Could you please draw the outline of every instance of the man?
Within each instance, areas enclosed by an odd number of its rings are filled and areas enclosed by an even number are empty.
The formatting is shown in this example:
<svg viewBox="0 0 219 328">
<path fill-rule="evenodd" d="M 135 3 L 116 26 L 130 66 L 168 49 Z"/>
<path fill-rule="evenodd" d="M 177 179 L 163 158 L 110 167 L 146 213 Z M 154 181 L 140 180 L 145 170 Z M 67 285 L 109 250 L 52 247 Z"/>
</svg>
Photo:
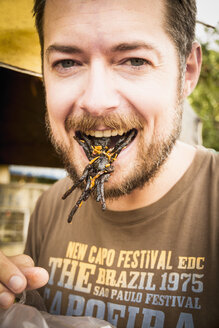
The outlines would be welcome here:
<svg viewBox="0 0 219 328">
<path fill-rule="evenodd" d="M 119 327 L 218 327 L 218 290 L 217 286 L 218 264 L 218 156 L 212 152 L 184 144 L 177 141 L 180 130 L 183 100 L 192 92 L 198 80 L 201 63 L 201 52 L 199 44 L 194 41 L 195 14 L 196 10 L 195 1 L 149 0 L 122 0 L 118 1 L 98 0 L 53 0 L 39 1 L 35 0 L 36 19 L 42 48 L 43 70 L 47 107 L 47 124 L 55 147 L 62 155 L 71 178 L 76 182 L 89 162 L 82 146 L 83 140 L 78 143 L 74 137 L 83 136 L 95 144 L 105 135 L 114 146 L 128 131 L 135 131 L 135 137 L 119 155 L 113 164 L 114 170 L 105 184 L 106 212 L 95 200 L 95 195 L 87 200 L 75 213 L 71 226 L 67 222 L 67 216 L 83 191 L 76 189 L 65 201 L 61 199 L 66 190 L 72 186 L 71 180 L 67 178 L 57 183 L 39 199 L 31 220 L 25 253 L 31 256 L 39 267 L 35 268 L 29 257 L 21 256 L 10 259 L 1 254 L 1 289 L 0 302 L 6 309 L 13 301 L 14 294 L 28 288 L 34 289 L 45 285 L 48 277 L 42 266 L 50 273 L 47 285 L 41 289 L 48 311 L 54 314 L 92 316 L 104 319 Z"/>
</svg>

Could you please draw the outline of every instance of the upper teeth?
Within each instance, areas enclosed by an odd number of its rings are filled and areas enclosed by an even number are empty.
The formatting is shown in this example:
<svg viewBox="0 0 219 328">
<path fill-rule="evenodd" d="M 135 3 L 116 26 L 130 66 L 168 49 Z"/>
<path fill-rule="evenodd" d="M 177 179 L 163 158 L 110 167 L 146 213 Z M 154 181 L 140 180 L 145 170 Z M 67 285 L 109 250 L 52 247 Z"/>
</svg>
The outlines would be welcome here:
<svg viewBox="0 0 219 328">
<path fill-rule="evenodd" d="M 89 131 L 85 132 L 86 135 L 90 135 L 95 137 L 97 138 L 108 137 L 120 135 L 122 135 L 127 131 L 121 130 L 111 130 L 97 131 L 91 130 L 93 131 Z"/>
</svg>

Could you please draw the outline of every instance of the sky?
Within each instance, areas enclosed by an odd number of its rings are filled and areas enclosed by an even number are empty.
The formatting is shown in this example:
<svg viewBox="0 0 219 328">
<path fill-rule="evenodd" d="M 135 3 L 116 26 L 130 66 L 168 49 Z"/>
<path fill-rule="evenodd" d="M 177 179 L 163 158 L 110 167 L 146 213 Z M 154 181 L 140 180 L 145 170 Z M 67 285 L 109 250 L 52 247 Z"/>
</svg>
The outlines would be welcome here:
<svg viewBox="0 0 219 328">
<path fill-rule="evenodd" d="M 197 0 L 198 18 L 198 19 L 203 21 L 207 23 L 212 25 L 216 25 L 217 22 L 219 22 L 219 1 L 217 0 Z"/>
<path fill-rule="evenodd" d="M 197 0 L 197 19 L 210 25 L 216 26 L 219 21 L 219 0 Z M 199 38 L 204 41 L 206 40 L 204 29 L 200 24 L 197 24 L 196 34 L 198 38 Z"/>
</svg>

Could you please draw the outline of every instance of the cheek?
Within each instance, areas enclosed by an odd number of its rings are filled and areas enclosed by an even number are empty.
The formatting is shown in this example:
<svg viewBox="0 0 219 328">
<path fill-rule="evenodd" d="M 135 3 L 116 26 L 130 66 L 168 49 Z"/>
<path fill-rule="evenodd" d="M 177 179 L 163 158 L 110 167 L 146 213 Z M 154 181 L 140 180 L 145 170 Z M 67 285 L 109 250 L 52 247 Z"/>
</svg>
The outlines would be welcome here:
<svg viewBox="0 0 219 328">
<path fill-rule="evenodd" d="M 160 129 L 164 126 L 168 124 L 168 121 L 175 106 L 175 92 L 167 90 L 159 85 L 153 86 L 151 85 L 139 90 L 136 88 L 131 91 L 128 96 L 128 100 L 131 105 L 131 107 L 141 115 L 146 123 L 147 131 L 152 134 L 154 131 L 154 129 Z"/>
<path fill-rule="evenodd" d="M 158 74 L 152 77 L 147 77 L 138 81 L 123 81 L 123 83 L 120 83 L 120 89 L 123 97 L 127 100 L 131 107 L 138 111 L 146 120 L 152 119 L 154 117 L 158 115 L 165 115 L 168 108 L 172 108 L 176 103 L 177 87 L 176 78 L 170 78 L 166 72 L 165 73 Z"/>
<path fill-rule="evenodd" d="M 72 81 L 70 78 L 62 79 L 54 77 L 47 73 L 44 75 L 48 78 L 45 79 L 46 97 L 47 108 L 51 119 L 53 119 L 59 122 L 64 122 L 65 120 L 70 114 L 73 111 L 76 100 L 77 100 L 79 91 L 78 84 L 76 81 Z"/>
<path fill-rule="evenodd" d="M 46 102 L 49 119 L 51 128 L 56 141 L 64 144 L 68 147 L 70 146 L 70 141 L 65 129 L 65 121 L 68 116 L 71 112 L 73 106 L 72 91 L 64 85 L 56 82 L 55 80 L 51 81 L 48 77 L 45 81 L 46 95 Z"/>
<path fill-rule="evenodd" d="M 56 120 L 60 121 L 64 121 L 66 117 L 69 113 L 71 109 L 71 104 L 69 94 L 66 89 L 58 88 L 56 86 L 52 86 L 51 88 L 50 84 L 46 85 L 46 101 L 47 107 L 50 117 Z"/>
</svg>

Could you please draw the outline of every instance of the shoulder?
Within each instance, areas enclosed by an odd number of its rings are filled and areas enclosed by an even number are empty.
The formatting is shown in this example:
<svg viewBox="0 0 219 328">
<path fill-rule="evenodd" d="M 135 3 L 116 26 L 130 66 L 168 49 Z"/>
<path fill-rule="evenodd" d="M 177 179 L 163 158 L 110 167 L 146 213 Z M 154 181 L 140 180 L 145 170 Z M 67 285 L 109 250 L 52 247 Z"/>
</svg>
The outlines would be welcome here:
<svg viewBox="0 0 219 328">
<path fill-rule="evenodd" d="M 213 149 L 209 149 L 202 146 L 198 146 L 197 149 L 197 154 L 200 159 L 203 163 L 203 166 L 213 173 L 214 172 L 215 174 L 219 174 L 219 152 L 218 152 Z"/>
<path fill-rule="evenodd" d="M 68 177 L 65 178 L 60 180 L 55 183 L 48 189 L 44 192 L 41 195 L 38 200 L 35 208 L 35 212 L 38 211 L 43 211 L 44 215 L 48 212 L 51 217 L 52 211 L 56 213 L 62 209 L 68 207 L 67 205 L 72 206 L 72 202 L 78 197 L 79 190 L 76 189 L 67 199 L 63 201 L 62 198 L 63 195 L 73 184 L 72 180 Z"/>
<path fill-rule="evenodd" d="M 208 194 L 212 201 L 213 197 L 218 203 L 219 181 L 219 153 L 214 150 L 205 148 L 203 147 L 198 147 L 197 151 L 196 160 L 193 166 L 193 168 L 195 171 L 197 166 L 197 179 L 195 179 L 195 181 L 200 182 L 205 186 L 205 190 Z M 196 184 L 196 188 L 197 186 L 199 184 Z"/>
<path fill-rule="evenodd" d="M 62 198 L 63 194 L 74 184 L 71 179 L 67 177 L 67 178 L 62 179 L 55 183 L 48 189 L 42 193 L 37 202 L 34 210 L 32 214 L 31 219 L 32 224 L 36 227 L 40 227 L 39 230 L 42 231 L 44 235 L 48 229 L 51 231 L 55 221 L 57 225 L 64 220 L 68 221 L 67 220 L 69 214 L 73 206 L 79 197 L 81 192 L 79 189 L 74 190 L 71 195 L 64 200 Z"/>
<path fill-rule="evenodd" d="M 42 194 L 42 198 L 54 198 L 52 197 L 58 198 L 58 199 L 62 197 L 66 190 L 71 187 L 73 183 L 69 177 L 67 177 L 62 179 L 61 179 L 56 182 L 47 190 Z"/>
</svg>

